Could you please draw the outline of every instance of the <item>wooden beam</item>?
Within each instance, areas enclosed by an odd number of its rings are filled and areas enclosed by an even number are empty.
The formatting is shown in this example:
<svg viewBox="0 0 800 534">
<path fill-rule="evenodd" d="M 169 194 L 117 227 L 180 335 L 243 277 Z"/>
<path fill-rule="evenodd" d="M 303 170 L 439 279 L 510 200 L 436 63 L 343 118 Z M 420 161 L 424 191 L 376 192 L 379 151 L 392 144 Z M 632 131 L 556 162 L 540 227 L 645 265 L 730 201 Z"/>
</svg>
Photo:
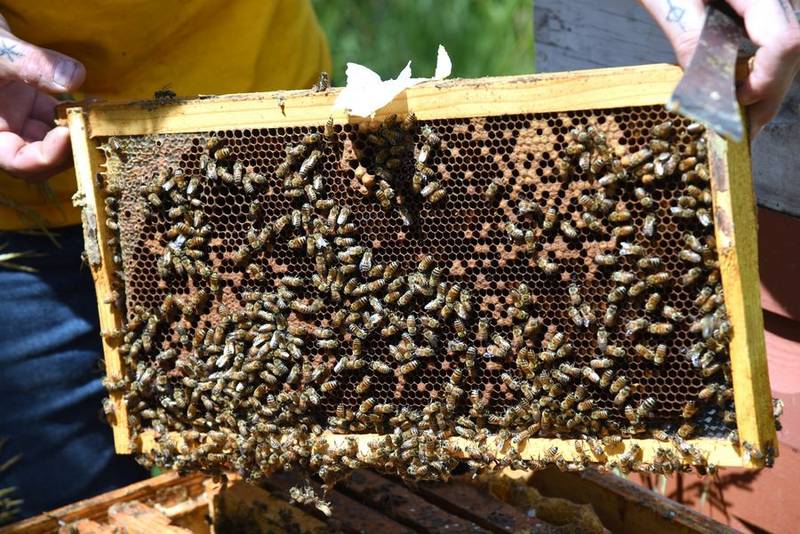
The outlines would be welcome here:
<svg viewBox="0 0 800 534">
<path fill-rule="evenodd" d="M 403 534 L 413 534 L 415 531 L 395 521 L 358 501 L 346 496 L 335 488 L 322 497 L 330 502 L 333 514 L 329 520 L 321 512 L 310 506 L 302 507 L 309 513 L 320 519 L 327 520 L 333 530 L 334 526 L 346 532 L 381 532 Z M 309 483 L 319 495 L 324 495 L 320 483 L 307 480 L 298 472 L 283 472 L 272 475 L 258 483 L 273 494 L 285 500 L 290 500 L 290 488 L 294 486 L 303 486 Z"/>
<path fill-rule="evenodd" d="M 484 490 L 459 480 L 452 480 L 446 483 L 421 483 L 414 488 L 414 492 L 422 496 L 427 500 L 448 511 L 472 521 L 491 532 L 498 533 L 538 532 L 540 533 L 559 532 L 552 525 L 529 515 L 509 504 L 496 498 Z"/>
<path fill-rule="evenodd" d="M 444 511 L 411 492 L 410 490 L 367 470 L 360 470 L 353 473 L 349 479 L 341 484 L 340 490 L 387 515 L 397 521 L 419 531 L 431 533 L 448 533 L 452 532 L 467 533 L 486 533 L 490 531 L 466 519 L 448 513 Z"/>
<path fill-rule="evenodd" d="M 715 221 L 715 234 L 726 307 L 733 330 L 730 349 L 732 379 L 739 437 L 742 443 L 747 442 L 764 453 L 770 448 L 777 455 L 777 444 L 767 364 L 758 267 L 757 222 L 755 197 L 750 172 L 748 141 L 737 144 L 727 142 L 718 135 L 710 133 L 710 159 Z"/>
<path fill-rule="evenodd" d="M 222 488 L 217 484 L 208 485 L 212 495 L 210 512 L 215 532 L 285 532 L 322 533 L 329 532 L 326 523 L 283 500 L 272 495 L 265 489 L 250 485 L 235 479 Z"/>
<path fill-rule="evenodd" d="M 526 113 L 554 112 L 581 109 L 596 109 L 664 104 L 680 78 L 681 71 L 678 67 L 662 64 L 644 66 L 580 71 L 541 75 L 436 81 L 415 86 L 402 93 L 376 114 L 376 118 L 413 111 L 421 119 L 451 118 Z M 85 106 L 91 137 L 118 136 L 207 131 L 219 129 L 271 128 L 293 126 L 321 125 L 332 116 L 338 124 L 348 122 L 348 117 L 342 110 L 333 112 L 333 104 L 340 90 L 332 89 L 325 92 L 295 91 L 243 94 L 159 102 L 138 102 L 89 104 Z"/>
<path fill-rule="evenodd" d="M 581 473 L 565 473 L 552 468 L 531 474 L 529 485 L 541 491 L 543 495 L 568 499 L 573 502 L 591 505 L 604 525 L 614 533 L 627 533 L 656 532 L 666 534 L 708 533 L 732 533 L 737 531 L 689 508 L 621 477 L 608 473 L 601 473 L 591 468 Z"/>
<path fill-rule="evenodd" d="M 74 201 L 81 210 L 85 244 L 89 266 L 94 279 L 99 316 L 100 333 L 120 330 L 124 320 L 111 303 L 112 287 L 112 254 L 107 243 L 112 234 L 105 224 L 104 201 L 97 194 L 96 178 L 101 168 L 101 157 L 95 143 L 89 139 L 86 118 L 81 108 L 72 108 L 67 110 L 67 120 L 69 126 L 78 191 Z M 115 448 L 117 453 L 131 453 L 131 448 L 127 409 L 121 391 L 116 391 L 109 394 L 114 407 L 115 420 L 113 427 Z M 123 363 L 118 351 L 104 336 L 102 341 L 105 358 L 106 377 L 112 380 L 120 380 L 124 375 Z"/>
</svg>

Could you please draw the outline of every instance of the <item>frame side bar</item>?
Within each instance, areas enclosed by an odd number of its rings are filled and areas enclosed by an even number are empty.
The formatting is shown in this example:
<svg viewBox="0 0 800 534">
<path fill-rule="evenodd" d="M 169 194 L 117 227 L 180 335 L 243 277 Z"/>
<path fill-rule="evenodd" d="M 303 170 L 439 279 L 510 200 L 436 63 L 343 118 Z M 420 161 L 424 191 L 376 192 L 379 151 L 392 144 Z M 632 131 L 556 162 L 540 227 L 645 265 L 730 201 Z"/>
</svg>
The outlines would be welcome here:
<svg viewBox="0 0 800 534">
<path fill-rule="evenodd" d="M 714 133 L 709 133 L 713 198 L 714 202 L 715 232 L 725 302 L 732 329 L 730 345 L 731 368 L 738 433 L 742 446 L 747 443 L 768 456 L 777 454 L 777 444 L 767 364 L 757 256 L 757 216 L 754 190 L 750 172 L 748 140 L 738 143 L 729 142 Z"/>
<path fill-rule="evenodd" d="M 113 264 L 107 242 L 111 236 L 104 223 L 105 215 L 103 201 L 96 195 L 95 178 L 100 169 L 100 157 L 90 138 L 84 113 L 81 108 L 72 108 L 67 111 L 67 119 L 71 140 L 78 192 L 74 199 L 75 204 L 81 208 L 85 242 L 88 250 L 94 249 L 94 253 L 88 253 L 89 264 L 95 284 L 101 333 L 117 330 L 122 327 L 122 319 L 112 303 L 105 300 L 112 295 L 111 279 L 113 275 L 110 269 Z M 122 392 L 116 391 L 109 394 L 114 410 L 115 421 L 112 426 L 116 453 L 124 454 L 132 453 L 128 423 L 128 415 Z M 105 336 L 101 336 L 103 347 L 106 375 L 110 380 L 120 380 L 123 376 L 123 364 L 117 348 Z"/>
</svg>

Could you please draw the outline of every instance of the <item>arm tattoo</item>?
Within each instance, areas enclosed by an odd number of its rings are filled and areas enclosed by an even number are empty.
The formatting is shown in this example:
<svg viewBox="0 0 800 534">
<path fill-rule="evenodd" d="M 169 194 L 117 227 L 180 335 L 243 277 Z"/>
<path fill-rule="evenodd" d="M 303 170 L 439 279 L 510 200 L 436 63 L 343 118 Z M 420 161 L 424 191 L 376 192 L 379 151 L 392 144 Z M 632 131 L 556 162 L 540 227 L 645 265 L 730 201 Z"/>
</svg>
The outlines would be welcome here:
<svg viewBox="0 0 800 534">
<path fill-rule="evenodd" d="M 17 58 L 22 57 L 22 53 L 16 50 L 17 44 L 13 44 L 9 45 L 4 41 L 0 41 L 0 58 L 4 57 L 8 58 L 9 62 L 13 63 Z"/>
<path fill-rule="evenodd" d="M 686 31 L 682 20 L 686 12 L 685 8 L 681 7 L 676 4 L 676 0 L 666 0 L 668 11 L 666 15 L 666 20 L 677 25 L 682 31 Z"/>
<path fill-rule="evenodd" d="M 780 6 L 785 18 L 787 22 L 791 22 L 791 18 L 795 17 L 794 10 L 791 4 L 786 0 L 777 0 Z"/>
</svg>

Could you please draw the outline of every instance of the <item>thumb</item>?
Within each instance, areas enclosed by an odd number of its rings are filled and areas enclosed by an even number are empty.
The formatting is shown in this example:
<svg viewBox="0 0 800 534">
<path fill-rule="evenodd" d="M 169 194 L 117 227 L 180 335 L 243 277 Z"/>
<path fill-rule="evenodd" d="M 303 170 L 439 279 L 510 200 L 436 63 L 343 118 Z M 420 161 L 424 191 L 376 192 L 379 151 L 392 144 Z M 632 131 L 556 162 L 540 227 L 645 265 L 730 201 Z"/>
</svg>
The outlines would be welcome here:
<svg viewBox="0 0 800 534">
<path fill-rule="evenodd" d="M 85 77 L 85 69 L 81 63 L 74 59 L 55 51 L 33 45 L 19 39 L 7 31 L 0 31 L 0 79 L 15 79 L 38 88 L 43 91 L 53 93 L 68 92 L 76 89 L 82 84 Z"/>
</svg>

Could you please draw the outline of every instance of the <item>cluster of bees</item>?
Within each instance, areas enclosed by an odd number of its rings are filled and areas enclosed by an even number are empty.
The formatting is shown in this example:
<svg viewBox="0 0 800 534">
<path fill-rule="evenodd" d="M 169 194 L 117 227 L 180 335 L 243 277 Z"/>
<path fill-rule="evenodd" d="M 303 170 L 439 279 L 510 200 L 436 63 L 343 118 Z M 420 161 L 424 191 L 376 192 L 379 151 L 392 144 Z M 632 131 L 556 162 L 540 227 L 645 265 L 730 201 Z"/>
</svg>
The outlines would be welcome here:
<svg viewBox="0 0 800 534">
<path fill-rule="evenodd" d="M 413 203 L 409 201 L 416 196 L 433 205 L 440 205 L 446 198 L 446 192 L 431 163 L 442 142 L 438 134 L 429 126 L 424 126 L 419 130 L 415 114 L 411 113 L 400 120 L 393 114 L 372 130 L 365 129 L 365 149 L 357 151 L 357 157 L 362 164 L 358 166 L 355 173 L 367 195 L 376 199 L 381 207 L 387 211 L 396 209 L 404 225 L 413 226 L 417 215 L 412 210 Z M 415 157 L 414 137 L 419 132 L 421 145 Z"/>
<path fill-rule="evenodd" d="M 299 464 L 330 484 L 365 464 L 411 479 L 445 479 L 461 460 L 474 472 L 501 466 L 536 468 L 553 463 L 564 469 L 581 469 L 593 461 L 625 469 L 671 472 L 691 463 L 713 469 L 689 442 L 704 406 L 717 406 L 726 425 L 735 426 L 727 347 L 732 332 L 723 301 L 713 233 L 706 146 L 701 125 L 691 125 L 689 148 L 680 153 L 673 124 L 666 122 L 653 127 L 648 147 L 629 155 L 611 150 L 601 131 L 591 128 L 572 130 L 556 166 L 559 180 L 584 179 L 596 184 L 595 193 L 580 196 L 582 211 L 574 220 L 528 199 L 516 203 L 517 219 L 504 227 L 509 241 L 537 254 L 536 242 L 551 234 L 570 241 L 588 233 L 609 237 L 614 246 L 593 258 L 601 275 L 614 282 L 602 310 L 591 305 L 577 279 L 568 281 L 570 331 L 555 327 L 539 314 L 537 296 L 527 284 L 519 284 L 510 292 L 511 331 L 480 318 L 471 288 L 461 287 L 431 255 L 420 256 L 415 265 L 378 261 L 351 218 L 351 208 L 329 196 L 330 181 L 321 164 L 338 147 L 338 135 L 331 121 L 289 146 L 273 177 L 261 175 L 235 158 L 228 142 L 210 136 L 196 174 L 166 168 L 139 192 L 138 204 L 152 217 L 167 223 L 157 264 L 158 276 L 169 286 L 185 283 L 193 288 L 188 297 L 169 293 L 155 309 L 120 307 L 128 319 L 122 331 L 105 333 L 117 343 L 127 371 L 122 379 L 105 381 L 109 390 L 123 393 L 132 434 L 154 430 L 160 447 L 141 460 L 184 470 L 237 471 L 250 480 Z M 415 193 L 435 205 L 447 195 L 429 162 L 443 142 L 431 127 L 423 126 L 416 145 L 417 121 L 413 115 L 387 118 L 376 130 L 367 132 L 358 178 L 385 210 L 396 209 L 406 225 L 413 222 L 404 198 Z M 226 257 L 248 280 L 237 308 L 221 303 L 224 284 L 208 254 L 215 229 L 204 213 L 203 190 L 237 191 L 248 197 L 250 221 L 245 243 Z M 657 423 L 658 401 L 625 371 L 633 358 L 659 368 L 674 358 L 687 358 L 705 380 L 705 387 L 682 407 L 682 420 L 673 427 Z M 652 190 L 664 181 L 681 180 L 684 193 L 668 211 L 701 231 L 687 232 L 680 258 L 687 272 L 676 280 L 636 236 L 654 240 L 660 229 Z M 430 367 L 447 374 L 440 394 L 418 410 L 374 392 L 381 380 L 407 380 Z M 581 459 L 566 461 L 556 446 L 537 459 L 523 459 L 518 452 L 527 440 L 536 437 L 573 437 Z M 270 273 L 268 257 L 279 243 L 313 267 L 312 275 Z M 658 438 L 665 444 L 653 463 L 643 464 L 637 445 L 613 459 L 606 454 L 629 436 Z M 491 372 L 517 400 L 505 409 L 494 407 L 478 383 Z M 674 285 L 692 288 L 699 317 L 690 317 L 663 302 Z M 669 336 L 684 323 L 698 339 L 685 354 L 670 353 Z M 621 191 L 630 189 L 646 214 L 641 230 L 635 227 L 631 213 L 617 206 Z M 264 193 L 274 183 L 291 207 L 277 217 L 267 217 Z M 367 455 L 351 437 L 335 448 L 324 434 L 377 433 Z M 105 186 L 108 228 L 116 232 L 119 190 L 109 180 Z M 534 261 L 545 277 L 559 279 L 564 273 L 558 259 L 542 254 Z M 571 336 L 592 331 L 597 353 L 579 355 Z M 492 182 L 483 194 L 486 202 L 495 203 L 504 192 L 504 183 Z M 375 358 L 369 349 L 377 342 L 388 346 L 388 357 Z M 638 309 L 638 318 L 621 322 L 622 309 Z M 491 436 L 498 438 L 503 454 L 484 446 Z M 470 447 L 455 446 L 451 437 L 468 438 Z M 361 400 L 354 406 L 340 399 L 352 393 Z M 337 407 L 324 418 L 321 406 L 327 403 Z M 632 340 L 633 354 L 620 345 L 623 338 Z M 753 456 L 765 454 L 743 444 Z"/>
</svg>

